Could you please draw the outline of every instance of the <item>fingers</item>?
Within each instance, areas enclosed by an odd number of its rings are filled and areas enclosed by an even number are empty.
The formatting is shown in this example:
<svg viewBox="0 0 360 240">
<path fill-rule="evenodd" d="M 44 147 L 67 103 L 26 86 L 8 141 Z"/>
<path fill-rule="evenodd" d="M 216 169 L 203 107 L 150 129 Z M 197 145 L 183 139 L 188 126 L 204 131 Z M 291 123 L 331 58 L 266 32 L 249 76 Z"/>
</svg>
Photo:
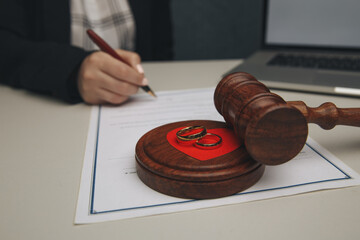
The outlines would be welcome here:
<svg viewBox="0 0 360 240">
<path fill-rule="evenodd" d="M 141 57 L 137 53 L 120 49 L 116 49 L 118 50 L 115 50 L 127 64 L 128 64 L 133 68 L 137 70 L 140 74 L 144 74 L 144 72 L 143 68 L 141 64 Z M 147 85 L 147 83 L 145 84 L 144 83 L 142 84 Z"/>
<path fill-rule="evenodd" d="M 129 96 L 119 95 L 115 93 L 108 91 L 104 89 L 98 88 L 93 94 L 89 94 L 85 95 L 84 102 L 88 103 L 89 104 L 111 104 L 118 105 L 128 100 Z"/>
<path fill-rule="evenodd" d="M 139 86 L 143 86 L 148 84 L 148 82 L 144 75 L 137 70 L 137 67 L 129 66 L 130 63 L 125 63 L 115 59 L 109 55 L 105 53 L 103 57 L 103 62 L 100 68 L 103 72 L 119 80 L 125 81 L 132 84 Z M 136 62 L 140 59 L 136 53 L 130 54 L 126 51 L 120 50 L 126 53 L 121 56 L 125 61 L 131 61 L 131 64 L 135 64 L 140 65 Z"/>
<path fill-rule="evenodd" d="M 100 87 L 106 90 L 115 94 L 126 96 L 130 96 L 137 93 L 139 88 L 139 86 L 131 84 L 125 81 L 120 81 L 110 76 L 103 72 L 99 72 L 97 77 L 99 86 Z"/>
<path fill-rule="evenodd" d="M 113 58 L 109 55 L 103 52 L 95 52 L 84 59 L 81 65 L 78 75 L 78 86 L 79 92 L 84 101 L 90 104 L 101 104 L 105 103 L 118 104 L 122 103 L 138 91 L 139 86 L 146 85 L 148 81 L 144 81 L 143 75 L 136 70 L 125 63 Z M 136 64 L 141 59 L 135 54 L 125 53 L 127 61 L 132 61 L 132 64 Z"/>
<path fill-rule="evenodd" d="M 142 68 L 140 62 L 141 64 L 141 58 L 137 53 L 120 49 L 116 49 L 117 54 L 128 64 L 133 68 L 137 69 L 138 72 L 142 74 L 144 73 L 143 69 Z"/>
</svg>

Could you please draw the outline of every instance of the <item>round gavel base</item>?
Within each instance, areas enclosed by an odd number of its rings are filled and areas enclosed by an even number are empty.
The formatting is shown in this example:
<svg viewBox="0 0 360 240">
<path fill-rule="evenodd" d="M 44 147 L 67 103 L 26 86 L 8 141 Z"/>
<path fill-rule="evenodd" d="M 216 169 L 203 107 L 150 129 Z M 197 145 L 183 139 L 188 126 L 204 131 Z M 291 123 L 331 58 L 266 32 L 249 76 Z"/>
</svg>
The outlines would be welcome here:
<svg viewBox="0 0 360 240">
<path fill-rule="evenodd" d="M 208 160 L 201 161 L 182 152 L 170 144 L 167 139 L 167 134 L 171 131 L 177 128 L 195 125 L 204 125 L 207 129 L 224 128 L 228 127 L 223 122 L 198 120 L 200 121 L 186 121 L 167 124 L 154 129 L 150 131 L 141 137 L 136 146 L 136 163 L 137 173 L 140 179 L 149 187 L 157 191 L 168 195 L 182 198 L 203 199 L 217 198 L 231 195 L 244 190 L 255 184 L 262 176 L 265 168 L 264 165 L 253 160 L 248 154 L 243 145 L 232 151 Z"/>
</svg>

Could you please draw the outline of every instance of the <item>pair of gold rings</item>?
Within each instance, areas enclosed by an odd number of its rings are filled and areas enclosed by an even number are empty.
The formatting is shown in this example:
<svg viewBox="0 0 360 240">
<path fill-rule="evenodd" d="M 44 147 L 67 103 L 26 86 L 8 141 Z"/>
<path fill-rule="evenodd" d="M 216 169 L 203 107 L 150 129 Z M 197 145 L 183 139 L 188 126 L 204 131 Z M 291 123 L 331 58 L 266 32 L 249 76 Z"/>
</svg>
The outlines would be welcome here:
<svg viewBox="0 0 360 240">
<path fill-rule="evenodd" d="M 213 133 L 207 133 L 206 127 L 202 126 L 189 126 L 183 128 L 178 131 L 177 130 L 176 136 L 179 143 L 189 145 L 194 144 L 196 147 L 207 150 L 216 148 L 220 146 L 222 142 L 222 138 L 218 135 Z"/>
</svg>

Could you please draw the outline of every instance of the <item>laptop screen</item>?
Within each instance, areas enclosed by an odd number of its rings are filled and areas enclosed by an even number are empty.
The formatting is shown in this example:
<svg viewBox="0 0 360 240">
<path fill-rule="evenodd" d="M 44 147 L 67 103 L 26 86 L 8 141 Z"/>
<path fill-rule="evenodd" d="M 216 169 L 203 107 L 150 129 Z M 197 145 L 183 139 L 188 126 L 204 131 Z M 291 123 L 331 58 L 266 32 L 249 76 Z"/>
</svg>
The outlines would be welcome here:
<svg viewBox="0 0 360 240">
<path fill-rule="evenodd" d="M 265 36 L 264 40 L 266 45 L 280 46 L 313 47 L 338 48 L 360 49 L 360 0 L 267 0 L 267 12 L 265 18 Z"/>
</svg>

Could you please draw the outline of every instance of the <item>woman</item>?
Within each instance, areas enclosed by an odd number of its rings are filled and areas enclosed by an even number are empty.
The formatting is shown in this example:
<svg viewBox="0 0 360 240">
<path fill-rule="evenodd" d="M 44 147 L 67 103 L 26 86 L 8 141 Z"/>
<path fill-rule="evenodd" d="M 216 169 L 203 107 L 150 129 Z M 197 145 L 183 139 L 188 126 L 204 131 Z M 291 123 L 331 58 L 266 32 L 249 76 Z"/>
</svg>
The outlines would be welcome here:
<svg viewBox="0 0 360 240">
<path fill-rule="evenodd" d="M 81 0 L 73 0 L 69 1 L 59 0 L 48 1 L 44 0 L 0 0 L 0 82 L 16 87 L 24 88 L 40 93 L 49 94 L 72 103 L 83 101 L 92 104 L 110 103 L 115 104 L 120 104 L 137 91 L 138 87 L 147 84 L 147 80 L 144 76 L 141 68 L 140 59 L 145 60 L 167 60 L 172 58 L 172 38 L 169 0 Z M 116 50 L 126 62 L 121 62 L 102 52 L 94 51 L 83 42 L 86 28 L 94 28 L 100 32 L 110 28 L 108 36 L 119 36 L 120 45 L 115 47 L 130 46 L 128 50 Z M 123 32 L 133 32 L 133 37 L 121 38 Z M 131 41 L 133 41 L 133 49 L 131 49 Z M 104 38 L 107 42 L 113 40 Z M 95 18 L 100 15 L 104 18 Z M 103 24 L 98 24 L 103 20 Z"/>
</svg>

